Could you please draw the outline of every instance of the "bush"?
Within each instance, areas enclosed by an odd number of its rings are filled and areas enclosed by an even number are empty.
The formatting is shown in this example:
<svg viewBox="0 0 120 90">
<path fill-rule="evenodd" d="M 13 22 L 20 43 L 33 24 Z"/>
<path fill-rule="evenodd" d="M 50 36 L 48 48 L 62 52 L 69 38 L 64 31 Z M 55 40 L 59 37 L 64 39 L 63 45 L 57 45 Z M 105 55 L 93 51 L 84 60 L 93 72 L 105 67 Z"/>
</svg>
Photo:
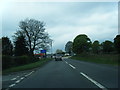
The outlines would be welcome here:
<svg viewBox="0 0 120 90">
<path fill-rule="evenodd" d="M 14 59 L 10 56 L 6 55 L 2 55 L 2 68 L 3 70 L 8 68 L 14 65 Z"/>
<path fill-rule="evenodd" d="M 24 56 L 17 56 L 14 58 L 14 62 L 15 61 L 17 66 L 22 65 L 29 63 L 30 58 L 28 56 L 22 55 Z"/>
<path fill-rule="evenodd" d="M 2 58 L 2 68 L 3 70 L 8 68 L 17 66 L 24 65 L 30 63 L 32 63 L 38 61 L 38 59 L 34 57 L 26 56 L 28 55 L 19 56 L 13 57 L 15 56 L 9 56 L 3 55 Z"/>
</svg>

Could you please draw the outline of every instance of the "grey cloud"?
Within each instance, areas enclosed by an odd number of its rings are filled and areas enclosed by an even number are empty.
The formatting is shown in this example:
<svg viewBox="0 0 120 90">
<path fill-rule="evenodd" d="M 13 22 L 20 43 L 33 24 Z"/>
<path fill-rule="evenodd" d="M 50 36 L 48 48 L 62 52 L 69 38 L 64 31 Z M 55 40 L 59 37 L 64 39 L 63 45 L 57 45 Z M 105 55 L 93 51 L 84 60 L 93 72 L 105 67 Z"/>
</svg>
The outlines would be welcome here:
<svg viewBox="0 0 120 90">
<path fill-rule="evenodd" d="M 61 3 L 55 2 L 57 3 L 52 2 L 42 3 L 44 2 L 38 3 L 26 3 L 22 2 L 24 3 L 14 3 L 10 5 L 7 7 L 6 8 L 3 13 L 3 24 L 2 22 L 3 30 L 3 35 L 7 35 L 10 36 L 14 34 L 19 27 L 18 28 L 19 21 L 23 20 L 28 17 L 29 18 L 33 18 L 38 20 L 43 21 L 46 23 L 46 30 L 54 41 L 53 43 L 54 51 L 57 49 L 64 49 L 65 44 L 70 40 L 72 41 L 78 34 L 82 34 L 83 33 L 88 35 L 91 39 L 93 41 L 97 39 L 101 41 L 101 42 L 105 40 L 105 39 L 109 39 L 112 40 L 113 38 L 117 33 L 117 26 L 118 28 L 117 21 L 118 18 L 117 5 L 118 7 L 117 3 L 112 3 L 104 2 L 98 3 L 100 2 L 93 3 L 95 2 L 85 2 L 87 3 L 79 2 L 59 2 Z"/>
</svg>

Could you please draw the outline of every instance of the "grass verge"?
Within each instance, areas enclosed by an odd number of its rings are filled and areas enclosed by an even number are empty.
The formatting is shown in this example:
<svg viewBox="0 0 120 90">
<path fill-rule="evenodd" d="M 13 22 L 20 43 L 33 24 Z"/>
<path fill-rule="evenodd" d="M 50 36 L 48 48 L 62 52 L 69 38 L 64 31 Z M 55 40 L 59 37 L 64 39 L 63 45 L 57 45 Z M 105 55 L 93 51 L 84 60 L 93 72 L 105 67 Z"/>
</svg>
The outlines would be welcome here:
<svg viewBox="0 0 120 90">
<path fill-rule="evenodd" d="M 92 55 L 88 54 L 84 55 L 86 54 L 82 54 L 80 55 L 72 56 L 71 59 L 74 59 L 84 61 L 97 63 L 104 64 L 116 65 L 114 66 L 120 65 L 120 64 L 119 60 L 118 62 L 120 55 L 108 54 Z"/>
<path fill-rule="evenodd" d="M 28 70 L 39 67 L 43 65 L 47 62 L 51 60 L 51 58 L 45 58 L 47 59 L 42 59 L 36 62 L 24 65 L 23 66 L 13 67 L 2 71 L 2 74 L 8 74 L 8 73 L 21 71 Z"/>
</svg>

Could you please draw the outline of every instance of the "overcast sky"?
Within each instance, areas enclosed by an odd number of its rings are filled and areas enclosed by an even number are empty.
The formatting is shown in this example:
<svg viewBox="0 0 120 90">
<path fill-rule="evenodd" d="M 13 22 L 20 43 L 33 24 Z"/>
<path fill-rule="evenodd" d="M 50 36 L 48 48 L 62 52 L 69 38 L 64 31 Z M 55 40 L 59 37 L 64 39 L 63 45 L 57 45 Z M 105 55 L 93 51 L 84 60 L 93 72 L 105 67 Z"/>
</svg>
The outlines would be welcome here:
<svg viewBox="0 0 120 90">
<path fill-rule="evenodd" d="M 53 51 L 57 50 L 55 49 L 60 49 L 64 50 L 65 44 L 69 41 L 73 41 L 73 40 L 77 35 L 81 34 L 85 34 L 90 38 L 92 42 L 96 40 L 98 40 L 101 42 L 106 41 L 104 40 L 109 40 L 113 41 L 113 39 L 118 33 L 118 3 L 116 2 L 18 2 L 20 3 L 15 2 L 14 3 L 8 4 L 4 9 L 2 13 L 2 36 L 8 36 L 12 41 L 12 36 L 19 28 L 18 26 L 20 21 L 25 19 L 27 18 L 31 19 L 32 18 L 40 21 L 44 21 L 46 24 L 46 30 L 49 34 L 53 40 Z"/>
</svg>

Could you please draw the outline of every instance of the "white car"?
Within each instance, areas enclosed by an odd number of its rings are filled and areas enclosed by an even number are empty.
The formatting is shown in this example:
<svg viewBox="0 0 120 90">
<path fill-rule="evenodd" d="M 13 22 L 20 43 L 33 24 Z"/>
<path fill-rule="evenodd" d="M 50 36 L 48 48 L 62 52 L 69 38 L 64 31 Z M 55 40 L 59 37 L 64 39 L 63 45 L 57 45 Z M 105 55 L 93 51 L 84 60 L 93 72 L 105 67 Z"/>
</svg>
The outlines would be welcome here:
<svg viewBox="0 0 120 90">
<path fill-rule="evenodd" d="M 55 61 L 62 61 L 62 57 L 61 54 L 55 54 L 54 57 Z"/>
</svg>

